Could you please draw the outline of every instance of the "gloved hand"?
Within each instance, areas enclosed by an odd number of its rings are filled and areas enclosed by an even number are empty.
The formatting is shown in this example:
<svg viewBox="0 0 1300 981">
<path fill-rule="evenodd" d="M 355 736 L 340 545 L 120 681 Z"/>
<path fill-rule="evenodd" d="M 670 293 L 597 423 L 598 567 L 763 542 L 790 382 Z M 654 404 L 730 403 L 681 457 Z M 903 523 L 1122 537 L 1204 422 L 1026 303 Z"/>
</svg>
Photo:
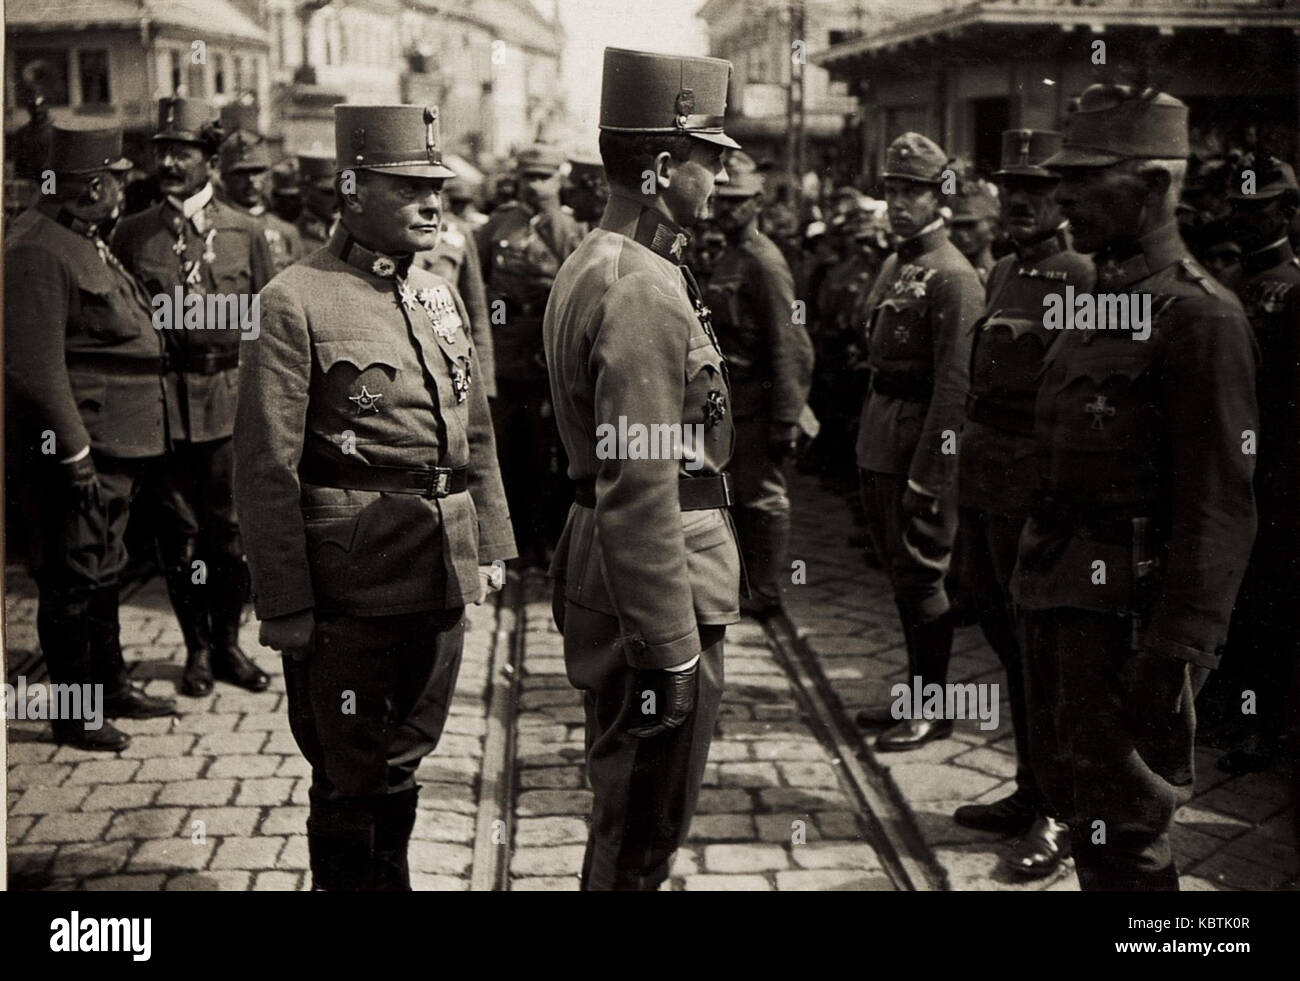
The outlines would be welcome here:
<svg viewBox="0 0 1300 981">
<path fill-rule="evenodd" d="M 773 424 L 769 426 L 768 439 L 768 454 L 770 459 L 778 463 L 795 454 L 798 443 L 799 429 L 797 425 Z"/>
<path fill-rule="evenodd" d="M 296 661 L 303 661 L 312 653 L 315 630 L 314 610 L 308 609 L 294 613 L 262 620 L 259 632 L 259 640 L 261 644 L 288 655 Z"/>
<path fill-rule="evenodd" d="M 904 492 L 901 504 L 904 514 L 909 517 L 924 516 L 937 516 L 940 512 L 940 499 L 936 496 L 916 490 L 910 482 Z"/>
<path fill-rule="evenodd" d="M 687 721 L 695 709 L 698 668 L 698 661 L 689 668 L 679 671 L 662 670 L 637 670 L 630 694 L 632 704 L 627 711 L 632 719 L 645 718 L 646 723 L 628 727 L 629 734 L 641 738 L 648 738 L 679 727 Z M 653 707 L 658 709 L 658 714 L 645 712 L 652 704 L 646 693 L 653 693 Z"/>
<path fill-rule="evenodd" d="M 73 505 L 85 514 L 102 507 L 102 490 L 92 457 L 88 454 L 74 461 L 61 463 Z"/>
<path fill-rule="evenodd" d="M 504 563 L 480 564 L 478 570 L 480 582 L 480 589 L 479 598 L 475 601 L 475 605 L 480 605 L 490 593 L 500 591 L 505 583 L 506 576 Z"/>
</svg>

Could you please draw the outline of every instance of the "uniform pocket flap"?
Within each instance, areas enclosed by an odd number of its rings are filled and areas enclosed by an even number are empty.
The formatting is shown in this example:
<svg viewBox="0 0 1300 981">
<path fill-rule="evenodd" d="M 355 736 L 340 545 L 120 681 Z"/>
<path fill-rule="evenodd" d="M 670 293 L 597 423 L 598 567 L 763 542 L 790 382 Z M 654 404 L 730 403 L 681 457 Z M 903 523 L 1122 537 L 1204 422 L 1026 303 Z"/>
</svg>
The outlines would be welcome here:
<svg viewBox="0 0 1300 981">
<path fill-rule="evenodd" d="M 305 507 L 302 512 L 306 537 L 310 549 L 315 549 L 328 544 L 334 545 L 346 552 L 351 551 L 362 509 L 356 506 L 340 505 L 321 505 Z"/>
<path fill-rule="evenodd" d="M 983 331 L 990 334 L 994 333 L 1009 334 L 1012 340 L 1018 340 L 1022 337 L 1028 335 L 1033 337 L 1045 346 L 1045 339 L 1039 329 L 1042 325 L 1040 320 L 1036 321 L 1028 317 L 1017 315 L 1011 312 L 997 311 L 986 319 L 982 326 Z"/>
<path fill-rule="evenodd" d="M 721 356 L 712 343 L 706 339 L 705 343 L 696 346 L 687 351 L 686 366 L 686 375 L 688 379 L 695 377 L 703 368 L 710 368 L 715 375 L 721 372 Z"/>
<path fill-rule="evenodd" d="M 1111 380 L 1123 379 L 1129 382 L 1134 381 L 1148 369 L 1148 362 L 1145 358 L 1121 357 L 1112 355 L 1084 360 L 1074 360 L 1070 362 L 1066 378 L 1066 383 L 1084 378 L 1087 378 L 1099 385 Z"/>
<path fill-rule="evenodd" d="M 313 346 L 315 356 L 323 372 L 327 372 L 338 363 L 347 362 L 362 371 L 373 365 L 380 365 L 395 371 L 397 367 L 397 359 L 394 353 L 381 343 L 375 340 L 361 339 L 314 341 Z"/>
</svg>

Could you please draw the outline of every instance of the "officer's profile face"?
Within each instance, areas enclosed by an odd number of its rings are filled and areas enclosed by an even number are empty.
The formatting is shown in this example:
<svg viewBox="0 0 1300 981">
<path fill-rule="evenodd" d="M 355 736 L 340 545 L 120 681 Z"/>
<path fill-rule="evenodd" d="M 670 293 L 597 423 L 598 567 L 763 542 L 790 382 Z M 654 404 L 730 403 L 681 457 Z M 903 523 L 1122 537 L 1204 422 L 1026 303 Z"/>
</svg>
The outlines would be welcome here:
<svg viewBox="0 0 1300 981">
<path fill-rule="evenodd" d="M 910 238 L 936 218 L 939 205 L 937 185 L 902 179 L 888 178 L 883 182 L 888 215 L 892 231 L 902 239 Z"/>
<path fill-rule="evenodd" d="M 181 198 L 187 198 L 202 189 L 209 179 L 209 156 L 202 147 L 192 143 L 173 141 L 164 141 L 157 144 L 155 151 L 160 188 L 164 194 Z"/>
<path fill-rule="evenodd" d="M 1075 248 L 1082 253 L 1091 253 L 1134 237 L 1140 227 L 1144 210 L 1149 205 L 1148 184 L 1137 175 L 1117 165 L 1101 167 L 1060 167 L 1061 179 L 1054 196 L 1066 218 L 1070 221 Z"/>
<path fill-rule="evenodd" d="M 1047 234 L 1057 228 L 1061 222 L 1061 211 L 1053 196 L 1058 182 L 1055 178 L 1029 177 L 1007 177 L 999 182 L 1000 193 L 1000 213 L 1002 226 L 1016 243 L 1030 242 Z"/>
<path fill-rule="evenodd" d="M 345 197 L 344 222 L 360 242 L 373 250 L 388 253 L 409 253 L 430 250 L 437 246 L 441 215 L 441 191 L 444 179 L 396 175 L 372 171 L 359 171 L 356 194 Z"/>
<path fill-rule="evenodd" d="M 83 179 L 80 187 L 76 188 L 75 199 L 67 205 L 68 210 L 82 220 L 97 222 L 114 216 L 119 210 L 123 200 L 123 185 L 118 175 L 110 171 L 104 171 Z"/>
<path fill-rule="evenodd" d="M 267 171 L 239 170 L 223 174 L 222 182 L 230 199 L 242 207 L 254 207 L 262 201 Z"/>
<path fill-rule="evenodd" d="M 660 199 L 674 221 L 683 226 L 691 226 L 708 217 L 708 203 L 716 182 L 727 177 L 723 162 L 724 147 L 704 140 L 692 139 L 689 157 L 681 162 L 665 151 L 655 157 L 656 172 L 661 180 L 666 179 L 667 186 L 660 184 Z"/>
</svg>

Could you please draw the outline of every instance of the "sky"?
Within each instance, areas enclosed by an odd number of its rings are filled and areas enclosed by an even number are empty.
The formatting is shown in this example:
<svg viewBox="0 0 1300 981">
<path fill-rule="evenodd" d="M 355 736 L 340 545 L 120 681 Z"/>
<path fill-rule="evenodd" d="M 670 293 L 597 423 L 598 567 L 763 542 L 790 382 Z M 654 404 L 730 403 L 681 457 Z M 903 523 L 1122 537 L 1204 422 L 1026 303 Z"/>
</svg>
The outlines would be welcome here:
<svg viewBox="0 0 1300 981">
<path fill-rule="evenodd" d="M 562 76 L 575 137 L 594 149 L 597 130 L 603 48 L 610 46 L 685 54 L 707 54 L 707 37 L 703 23 L 693 16 L 704 5 L 704 0 L 558 0 L 559 13 L 565 33 Z M 540 9 L 548 11 L 551 0 L 533 0 Z"/>
</svg>

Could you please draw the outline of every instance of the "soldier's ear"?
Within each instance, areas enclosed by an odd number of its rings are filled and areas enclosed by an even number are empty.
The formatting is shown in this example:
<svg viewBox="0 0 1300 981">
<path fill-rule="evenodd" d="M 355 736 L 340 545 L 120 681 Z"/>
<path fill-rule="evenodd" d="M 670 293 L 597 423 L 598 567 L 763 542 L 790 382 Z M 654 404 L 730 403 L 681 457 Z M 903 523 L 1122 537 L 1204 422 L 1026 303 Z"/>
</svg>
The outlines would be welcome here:
<svg viewBox="0 0 1300 981">
<path fill-rule="evenodd" d="M 1172 182 L 1172 177 L 1168 170 L 1157 165 L 1142 166 L 1138 174 L 1143 182 L 1147 194 L 1162 200 L 1168 192 Z"/>
<path fill-rule="evenodd" d="M 667 151 L 662 151 L 654 157 L 654 170 L 660 189 L 670 187 L 672 177 L 676 167 L 676 162 L 672 154 Z"/>
</svg>

